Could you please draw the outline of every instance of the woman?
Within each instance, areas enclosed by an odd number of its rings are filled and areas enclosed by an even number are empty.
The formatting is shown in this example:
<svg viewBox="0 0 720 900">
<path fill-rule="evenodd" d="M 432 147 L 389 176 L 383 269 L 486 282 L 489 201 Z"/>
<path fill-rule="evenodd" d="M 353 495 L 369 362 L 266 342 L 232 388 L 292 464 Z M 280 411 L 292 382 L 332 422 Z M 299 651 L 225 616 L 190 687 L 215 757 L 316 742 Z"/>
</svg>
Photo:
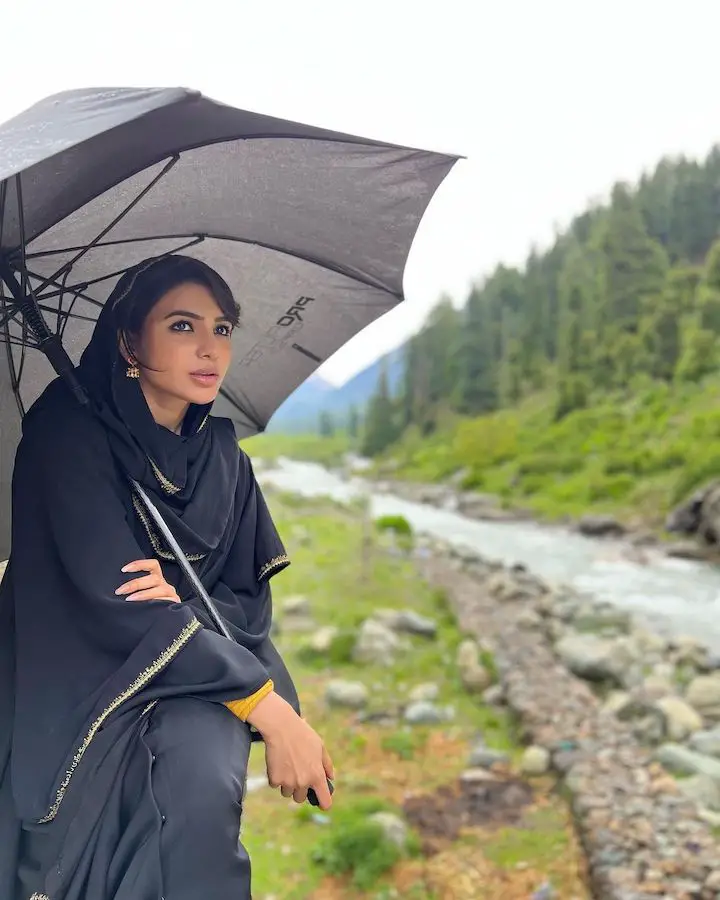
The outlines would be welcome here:
<svg viewBox="0 0 720 900">
<path fill-rule="evenodd" d="M 326 777 L 333 778 L 332 764 L 319 737 L 301 717 L 293 684 L 268 635 L 271 622 L 270 578 L 289 563 L 246 456 L 239 449 L 230 421 L 207 416 L 231 361 L 231 336 L 240 312 L 225 281 L 204 263 L 179 255 L 147 261 L 124 275 L 107 301 L 76 373 L 91 399 L 83 408 L 60 379 L 52 383 L 27 414 L 14 472 L 12 552 L 0 594 L 0 897 L 24 900 L 239 900 L 250 897 L 250 863 L 238 837 L 244 780 L 252 737 L 264 739 L 269 783 L 301 803 L 313 787 L 323 809 L 331 805 Z M 216 632 L 128 480 L 138 480 L 162 514 L 235 637 L 234 643 Z"/>
</svg>

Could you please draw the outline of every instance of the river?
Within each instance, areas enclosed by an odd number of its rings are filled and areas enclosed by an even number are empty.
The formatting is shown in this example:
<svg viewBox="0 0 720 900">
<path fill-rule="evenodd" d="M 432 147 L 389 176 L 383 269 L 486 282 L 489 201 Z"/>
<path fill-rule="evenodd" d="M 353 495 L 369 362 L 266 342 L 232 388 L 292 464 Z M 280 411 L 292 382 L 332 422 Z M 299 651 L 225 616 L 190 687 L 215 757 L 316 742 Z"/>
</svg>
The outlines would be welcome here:
<svg viewBox="0 0 720 900">
<path fill-rule="evenodd" d="M 402 514 L 417 532 L 445 540 L 458 547 L 470 549 L 485 557 L 500 560 L 507 564 L 520 563 L 551 582 L 563 582 L 630 611 L 639 619 L 664 635 L 693 635 L 720 654 L 720 569 L 706 564 L 670 558 L 652 549 L 644 550 L 645 562 L 639 562 L 626 557 L 628 543 L 621 541 L 590 539 L 568 529 L 525 522 L 497 522 L 474 520 L 458 514 L 377 492 L 360 478 L 345 479 L 316 464 L 283 459 L 265 468 L 259 467 L 258 478 L 260 482 L 297 495 L 308 496 L 327 496 L 343 503 L 367 494 L 373 515 Z"/>
</svg>

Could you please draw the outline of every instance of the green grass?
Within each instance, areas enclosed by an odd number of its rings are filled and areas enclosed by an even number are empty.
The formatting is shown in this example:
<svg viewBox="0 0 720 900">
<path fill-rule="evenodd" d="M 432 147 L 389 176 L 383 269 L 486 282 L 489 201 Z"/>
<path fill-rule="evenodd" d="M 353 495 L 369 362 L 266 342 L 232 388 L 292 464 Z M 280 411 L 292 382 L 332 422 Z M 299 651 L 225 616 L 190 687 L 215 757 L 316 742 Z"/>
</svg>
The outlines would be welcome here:
<svg viewBox="0 0 720 900">
<path fill-rule="evenodd" d="M 491 708 L 464 692 L 454 665 L 455 651 L 463 637 L 451 616 L 446 597 L 421 580 L 410 558 L 388 554 L 377 531 L 370 553 L 362 550 L 362 528 L 357 514 L 321 500 L 299 505 L 273 493 L 268 500 L 294 563 L 273 581 L 276 613 L 281 627 L 276 642 L 298 686 L 306 717 L 323 737 L 335 763 L 337 775 L 334 808 L 326 815 L 306 805 L 299 806 L 267 788 L 247 795 L 242 834 L 253 863 L 254 896 L 259 900 L 272 896 L 279 900 L 307 900 L 324 880 L 335 878 L 333 900 L 390 897 L 398 853 L 379 839 L 377 828 L 368 825 L 368 813 L 381 809 L 398 813 L 407 791 L 428 790 L 453 782 L 465 767 L 470 746 L 481 732 L 488 746 L 505 751 L 516 761 L 521 753 L 512 720 L 504 711 Z M 331 678 L 363 681 L 371 691 L 370 709 L 390 709 L 405 699 L 415 685 L 432 681 L 439 686 L 438 704 L 454 706 L 454 721 L 438 726 L 384 725 L 358 722 L 352 712 L 325 707 L 324 687 Z M 438 622 L 437 640 L 411 636 L 412 650 L 388 666 L 362 666 L 352 662 L 347 637 L 375 609 L 410 607 Z M 341 633 L 329 658 L 306 652 L 308 634 L 282 630 L 282 598 L 300 593 L 308 597 L 317 625 L 333 624 Z M 252 747 L 250 775 L 264 774 L 262 746 Z M 412 835 L 409 850 L 403 858 L 411 864 L 419 843 Z M 312 533 L 312 542 L 295 540 L 300 531 Z M 434 893 L 418 889 L 417 900 L 430 900 Z"/>
<path fill-rule="evenodd" d="M 625 520 L 636 519 L 658 527 L 670 508 L 708 478 L 720 476 L 720 382 L 715 376 L 698 385 L 657 385 L 630 396 L 626 394 L 604 395 L 602 403 L 574 412 L 559 422 L 553 420 L 553 397 L 549 394 L 532 396 L 517 408 L 473 419 L 447 419 L 434 435 L 422 436 L 416 431 L 409 432 L 387 455 L 393 460 L 392 475 L 422 482 L 436 482 L 462 471 L 462 487 L 499 496 L 505 506 L 521 507 L 551 519 L 591 512 L 612 513 Z"/>
<path fill-rule="evenodd" d="M 318 434 L 290 434 L 268 433 L 260 434 L 241 441 L 242 448 L 254 459 L 260 459 L 267 462 L 272 462 L 283 456 L 299 460 L 315 462 L 331 467 L 341 463 L 344 455 L 351 449 L 350 439 L 345 432 L 336 432 L 332 437 L 322 437 Z"/>
</svg>

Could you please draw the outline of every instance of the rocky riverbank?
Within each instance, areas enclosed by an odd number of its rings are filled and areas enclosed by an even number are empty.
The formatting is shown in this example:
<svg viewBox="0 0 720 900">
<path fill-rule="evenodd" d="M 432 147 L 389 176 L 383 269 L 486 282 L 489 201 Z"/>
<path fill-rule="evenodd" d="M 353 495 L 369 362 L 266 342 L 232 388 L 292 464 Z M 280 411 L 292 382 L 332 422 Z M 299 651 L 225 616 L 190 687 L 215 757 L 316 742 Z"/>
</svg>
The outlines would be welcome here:
<svg viewBox="0 0 720 900">
<path fill-rule="evenodd" d="M 720 815 L 720 660 L 692 639 L 666 640 L 637 627 L 626 614 L 562 587 L 551 587 L 520 568 L 506 568 L 473 555 L 438 549 L 420 560 L 424 576 L 446 592 L 462 628 L 493 654 L 500 679 L 501 696 L 491 698 L 512 708 L 540 770 L 546 765 L 557 773 L 570 798 L 580 836 L 586 851 L 593 895 L 601 900 L 651 900 L 656 897 L 720 900 L 720 842 L 716 836 Z"/>
<path fill-rule="evenodd" d="M 720 556 L 717 545 L 698 538 L 688 537 L 668 541 L 666 533 L 648 527 L 638 520 L 625 524 L 613 515 L 588 514 L 575 519 L 566 516 L 552 524 L 574 530 L 587 537 L 602 539 L 621 539 L 625 545 L 624 554 L 629 559 L 642 563 L 647 560 L 646 551 L 651 550 L 673 558 L 720 563 Z M 458 478 L 435 484 L 420 483 L 399 479 L 383 478 L 372 483 L 373 490 L 379 493 L 388 493 L 409 501 L 428 505 L 473 519 L 494 522 L 529 522 L 538 520 L 536 514 L 528 509 L 505 506 L 499 496 L 461 489 Z M 720 485 L 716 485 L 718 492 L 718 504 L 703 499 L 705 510 L 696 521 L 689 521 L 685 506 L 692 506 L 693 498 L 673 512 L 673 517 L 687 519 L 688 535 L 706 534 L 708 522 L 720 532 Z M 552 527 L 544 521 L 544 527 Z"/>
</svg>

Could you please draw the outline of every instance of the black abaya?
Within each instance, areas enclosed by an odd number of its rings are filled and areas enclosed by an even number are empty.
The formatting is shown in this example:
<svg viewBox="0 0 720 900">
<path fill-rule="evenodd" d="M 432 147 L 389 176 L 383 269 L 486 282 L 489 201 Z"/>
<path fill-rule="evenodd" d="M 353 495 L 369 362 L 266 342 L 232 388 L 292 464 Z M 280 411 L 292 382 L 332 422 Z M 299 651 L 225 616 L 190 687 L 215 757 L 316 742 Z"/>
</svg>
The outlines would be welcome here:
<svg viewBox="0 0 720 900">
<path fill-rule="evenodd" d="M 22 900 L 169 900 L 249 898 L 249 861 L 236 841 L 250 732 L 223 704 L 252 694 L 272 677 L 276 690 L 298 709 L 295 687 L 268 636 L 272 617 L 269 577 L 289 563 L 247 459 L 238 447 L 229 421 L 208 417 L 208 408 L 190 407 L 181 437 L 155 426 L 136 380 L 125 379 L 111 295 L 78 371 L 92 397 L 92 408 L 80 408 L 62 381 L 54 382 L 26 416 L 14 473 L 12 552 L 0 593 L 0 897 Z M 168 522 L 234 636 L 235 643 L 216 633 L 128 483 L 128 474 L 141 482 Z M 129 602 L 115 595 L 128 561 L 159 557 L 166 579 L 175 585 L 183 603 Z M 122 280 L 115 293 L 128 297 Z"/>
</svg>

